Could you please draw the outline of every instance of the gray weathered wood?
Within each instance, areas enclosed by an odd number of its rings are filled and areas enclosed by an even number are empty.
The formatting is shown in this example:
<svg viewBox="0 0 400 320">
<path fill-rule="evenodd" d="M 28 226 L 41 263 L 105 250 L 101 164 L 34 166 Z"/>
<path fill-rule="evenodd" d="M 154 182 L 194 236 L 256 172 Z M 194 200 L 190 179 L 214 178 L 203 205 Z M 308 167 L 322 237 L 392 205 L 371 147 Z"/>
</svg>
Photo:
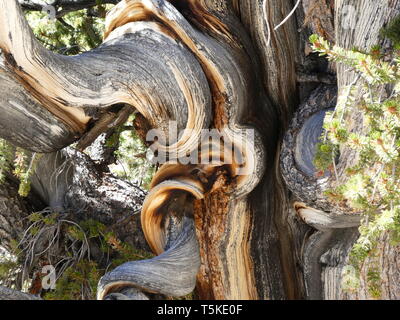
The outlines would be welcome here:
<svg viewBox="0 0 400 320">
<path fill-rule="evenodd" d="M 20 291 L 15 290 L 1 286 L 0 287 L 0 300 L 40 300 L 42 299 L 38 297 L 30 294 L 24 293 Z"/>
<path fill-rule="evenodd" d="M 192 219 L 185 217 L 180 221 L 174 223 L 173 229 L 177 228 L 176 232 L 177 236 L 171 240 L 164 253 L 152 259 L 128 262 L 121 265 L 101 278 L 98 290 L 98 299 L 103 299 L 116 290 L 126 287 L 134 287 L 139 289 L 144 292 L 161 294 L 169 296 L 183 296 L 192 292 L 196 283 L 196 277 L 200 263 L 199 250 Z M 173 235 L 173 232 L 166 235 L 167 237 Z"/>
</svg>

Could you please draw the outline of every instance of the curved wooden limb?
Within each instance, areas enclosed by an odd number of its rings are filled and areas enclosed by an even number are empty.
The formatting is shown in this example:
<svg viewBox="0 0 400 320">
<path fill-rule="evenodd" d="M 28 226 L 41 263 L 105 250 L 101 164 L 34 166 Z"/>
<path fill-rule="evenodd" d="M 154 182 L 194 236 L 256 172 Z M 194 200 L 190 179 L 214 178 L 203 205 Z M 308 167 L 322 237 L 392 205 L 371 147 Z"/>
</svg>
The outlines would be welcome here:
<svg viewBox="0 0 400 320">
<path fill-rule="evenodd" d="M 295 201 L 294 206 L 299 217 L 307 224 L 320 231 L 323 231 L 333 229 L 359 227 L 362 218 L 358 215 L 344 215 L 330 214 L 323 211 L 308 207 L 303 204 Z"/>
<path fill-rule="evenodd" d="M 293 192 L 295 200 L 294 205 L 295 211 L 302 221 L 317 231 L 309 230 L 304 236 L 302 252 L 303 270 L 303 277 L 307 299 L 322 299 L 326 297 L 336 297 L 341 293 L 340 282 L 341 272 L 345 265 L 349 249 L 354 241 L 361 218 L 359 214 L 350 214 L 346 209 L 329 202 L 324 193 L 336 178 L 333 172 L 318 173 L 313 164 L 317 145 L 321 140 L 323 120 L 327 111 L 333 109 L 336 103 L 336 88 L 332 86 L 326 86 L 322 85 L 313 92 L 307 101 L 300 106 L 294 117 L 284 138 L 281 154 L 281 166 L 283 176 L 289 188 Z"/>
<path fill-rule="evenodd" d="M 118 34 L 120 28 L 125 28 L 133 22 L 141 21 L 146 13 L 150 19 L 156 19 L 162 22 L 165 27 L 189 48 L 200 63 L 208 80 L 212 96 L 213 121 L 212 126 L 224 133 L 233 145 L 237 145 L 241 142 L 250 140 L 242 134 L 247 128 L 254 131 L 254 142 L 250 141 L 246 148 L 238 146 L 246 161 L 248 174 L 244 174 L 245 179 L 240 179 L 237 190 L 241 190 L 244 195 L 253 189 L 258 183 L 264 169 L 264 151 L 261 145 L 261 138 L 256 128 L 242 125 L 242 123 L 252 109 L 251 101 L 258 101 L 260 97 L 259 84 L 251 72 L 255 67 L 243 51 L 237 46 L 246 45 L 246 50 L 253 50 L 245 32 L 236 19 L 229 5 L 223 4 L 224 11 L 219 10 L 218 4 L 213 1 L 196 2 L 190 1 L 187 8 L 190 12 L 186 15 L 197 25 L 201 26 L 201 31 L 192 26 L 186 18 L 172 5 L 166 1 L 152 0 L 148 1 L 136 0 L 124 0 L 114 7 L 107 17 L 107 25 L 105 33 L 106 41 Z M 202 31 L 212 25 L 211 36 Z"/>
<path fill-rule="evenodd" d="M 320 260 L 321 257 L 331 243 L 333 236 L 334 231 L 330 230 L 323 231 L 318 231 L 312 234 L 307 240 L 303 250 L 302 254 L 304 261 L 304 265 L 303 274 L 306 292 L 307 299 L 314 300 L 318 300 L 322 299 L 323 286 L 321 277 L 322 271 L 322 266 Z"/>
<path fill-rule="evenodd" d="M 250 57 L 254 51 L 230 4 L 211 0 L 183 2 L 158 0 L 124 0 L 114 7 L 107 19 L 105 42 L 99 48 L 75 57 L 67 57 L 54 54 L 41 47 L 33 36 L 15 0 L 0 0 L 0 22 L 4 27 L 0 32 L 0 46 L 4 53 L 6 67 L 31 94 L 41 101 L 42 106 L 68 126 L 69 131 L 80 137 L 84 132 L 91 117 L 99 118 L 109 105 L 124 103 L 135 107 L 151 124 L 169 134 L 169 120 L 176 120 L 178 130 L 187 129 L 179 139 L 160 144 L 160 151 L 176 151 L 176 158 L 180 159 L 197 148 L 201 140 L 201 129 L 211 127 L 219 130 L 225 137 L 228 148 L 235 149 L 215 163 L 188 165 L 174 164 L 170 173 L 164 166 L 155 180 L 142 210 L 142 221 L 146 237 L 161 261 L 169 240 L 164 237 L 170 233 L 165 224 L 179 211 L 183 217 L 193 204 L 197 230 L 208 225 L 214 210 L 221 210 L 214 201 L 218 196 L 223 205 L 217 222 L 224 236 L 214 232 L 209 239 L 200 239 L 212 243 L 212 250 L 203 245 L 202 262 L 209 267 L 217 260 L 221 261 L 223 277 L 215 283 L 206 283 L 207 271 L 202 273 L 199 282 L 203 284 L 202 288 L 213 286 L 217 297 L 251 298 L 256 296 L 249 247 L 250 218 L 247 196 L 261 180 L 265 166 L 263 142 L 259 133 L 249 125 L 254 119 L 255 111 L 259 106 L 268 110 L 259 77 L 256 73 L 258 63 Z M 145 274 L 139 269 L 138 274 L 122 267 L 104 279 L 107 287 L 116 288 L 128 278 L 144 286 L 140 279 Z M 192 289 L 198 266 L 192 265 L 179 289 L 167 284 L 149 288 L 165 294 L 180 294 Z M 177 261 L 171 263 L 179 266 L 190 257 L 195 263 L 199 253 L 191 239 L 183 237 L 174 248 L 187 256 L 181 258 L 168 251 Z M 148 262 L 160 272 L 156 257 Z M 214 150 L 200 151 L 206 156 L 214 155 Z M 184 205 L 178 210 L 174 207 L 182 201 Z M 217 248 L 225 248 L 229 255 L 222 250 L 218 252 Z M 160 282 L 155 273 L 154 282 Z M 55 205 L 62 200 L 54 199 Z M 249 136 L 246 129 L 253 130 Z"/>
<path fill-rule="evenodd" d="M 347 264 L 349 251 L 356 240 L 358 236 L 357 228 L 336 228 L 334 229 L 326 229 L 322 231 L 316 231 L 307 239 L 302 252 L 304 263 L 304 268 L 303 273 L 307 299 L 314 300 L 323 300 L 321 299 L 338 300 L 343 293 L 342 280 L 344 268 Z"/>
<path fill-rule="evenodd" d="M 5 69 L 4 62 L 0 55 L 0 108 L 2 114 L 0 118 L 0 135 L 5 139 L 17 146 L 25 148 L 35 152 L 50 152 L 61 148 L 73 142 L 77 138 L 66 123 L 56 117 L 41 105 L 40 101 L 33 97 L 30 92 L 23 87 L 16 77 Z"/>
<path fill-rule="evenodd" d="M 40 99 L 43 106 L 69 126 L 72 132 L 81 136 L 90 118 L 85 110 L 89 108 L 102 108 L 119 103 L 125 103 L 133 106 L 146 117 L 152 126 L 168 134 L 168 120 L 177 122 L 178 129 L 192 129 L 191 134 L 185 134 L 179 141 L 169 141 L 170 147 L 182 155 L 196 147 L 201 128 L 208 127 L 211 114 L 209 86 L 202 70 L 194 56 L 176 40 L 175 36 L 158 23 L 150 21 L 126 24 L 114 32 L 101 47 L 78 56 L 68 57 L 52 53 L 43 48 L 34 37 L 15 0 L 8 1 L 2 0 L 0 4 L 1 11 L 0 20 L 2 27 L 0 34 L 0 46 L 3 52 L 7 69 L 14 74 L 30 93 Z"/>
<path fill-rule="evenodd" d="M 302 253 L 304 266 L 303 273 L 307 299 L 313 300 L 330 299 L 338 299 L 342 291 L 341 282 L 342 272 L 347 262 L 348 253 L 358 234 L 357 228 L 360 224 L 361 217 L 358 215 L 341 215 L 329 214 L 322 211 L 307 207 L 300 203 L 294 203 L 297 213 L 304 222 L 317 230 L 306 238 Z"/>
<path fill-rule="evenodd" d="M 152 259 L 146 260 L 128 262 L 118 267 L 101 278 L 98 289 L 98 299 L 105 299 L 110 294 L 117 292 L 128 287 L 133 287 L 145 293 L 159 294 L 178 297 L 191 293 L 195 287 L 196 281 L 196 277 L 200 263 L 200 259 L 198 245 L 193 224 L 193 220 L 187 217 L 168 221 L 170 225 L 171 232 L 166 236 L 169 237 L 165 251 L 160 255 Z"/>
<path fill-rule="evenodd" d="M 118 29 L 143 19 L 145 13 L 151 18 L 162 22 L 165 27 L 189 48 L 199 61 L 207 77 L 211 92 L 214 121 L 211 125 L 227 138 L 223 141 L 237 149 L 238 157 L 221 153 L 218 161 L 210 164 L 165 164 L 153 179 L 151 191 L 147 197 L 142 210 L 142 225 L 149 244 L 158 255 L 164 250 L 166 231 L 162 224 L 164 217 L 169 214 L 167 209 L 173 207 L 182 200 L 177 195 L 189 192 L 192 198 L 189 202 L 194 204 L 194 211 L 197 234 L 201 244 L 202 271 L 197 278 L 201 296 L 205 297 L 206 291 L 213 292 L 217 298 L 247 298 L 255 296 L 247 236 L 249 225 L 249 218 L 246 197 L 260 180 L 264 169 L 264 159 L 263 144 L 257 131 L 253 128 L 242 124 L 250 119 L 254 105 L 264 104 L 261 86 L 257 77 L 253 72 L 256 63 L 247 57 L 253 50 L 249 40 L 229 4 L 212 1 L 174 1 L 170 2 L 153 0 L 147 1 L 132 0 L 120 2 L 107 18 L 106 41 L 118 35 Z M 210 232 L 209 238 L 205 239 L 206 233 L 199 230 L 209 227 L 209 221 L 213 213 L 220 210 L 212 200 L 217 196 L 223 204 L 214 226 L 220 226 L 220 233 Z M 201 153 L 206 156 L 212 156 L 214 152 L 212 148 L 206 150 L 202 148 Z M 243 129 L 254 130 L 254 139 L 250 140 Z M 220 265 L 220 270 L 206 270 L 218 260 Z M 212 277 L 218 278 L 217 273 L 222 275 L 216 282 L 206 280 Z M 217 247 L 231 249 L 229 257 L 223 249 L 219 251 Z M 238 164 L 237 158 L 244 159 L 243 165 Z M 186 204 L 179 211 L 185 211 Z M 227 187 L 230 183 L 236 187 Z"/>
<path fill-rule="evenodd" d="M 313 163 L 317 145 L 321 141 L 322 127 L 326 111 L 330 110 L 336 105 L 336 88 L 333 86 L 326 86 L 322 85 L 313 92 L 307 101 L 303 103 L 295 114 L 289 127 L 285 135 L 280 156 L 280 163 L 283 177 L 288 187 L 294 194 L 297 200 L 303 202 L 308 206 L 328 212 L 332 211 L 337 213 L 341 211 L 338 207 L 328 201 L 324 193 L 330 186 L 330 184 L 335 178 L 334 174 L 325 173 L 321 175 L 316 170 Z"/>
</svg>

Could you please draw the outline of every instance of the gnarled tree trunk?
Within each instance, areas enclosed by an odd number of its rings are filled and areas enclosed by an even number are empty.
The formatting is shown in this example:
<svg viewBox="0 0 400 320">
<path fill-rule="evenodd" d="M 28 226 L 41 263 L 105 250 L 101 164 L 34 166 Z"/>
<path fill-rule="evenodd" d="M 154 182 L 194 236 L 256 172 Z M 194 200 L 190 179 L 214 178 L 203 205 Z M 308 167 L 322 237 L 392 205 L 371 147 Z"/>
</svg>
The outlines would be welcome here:
<svg viewBox="0 0 400 320">
<path fill-rule="evenodd" d="M 346 48 L 353 45 L 365 49 L 378 42 L 380 28 L 400 12 L 400 1 L 385 2 L 330 0 L 281 1 L 265 0 L 137 0 L 103 1 L 118 4 L 108 13 L 104 43 L 100 47 L 72 58 L 55 54 L 44 49 L 34 37 L 16 0 L 0 0 L 0 109 L 0 136 L 16 145 L 35 152 L 48 153 L 41 161 L 33 181 L 33 190 L 46 205 L 79 211 L 84 215 L 103 214 L 105 223 L 119 222 L 120 216 L 136 210 L 143 194 L 130 185 L 102 173 L 82 154 L 64 148 L 75 142 L 83 149 L 105 128 L 122 122 L 135 108 L 146 120 L 148 125 L 166 135 L 171 133 L 170 121 L 175 121 L 178 130 L 187 130 L 174 140 L 158 142 L 159 153 L 168 152 L 170 157 L 157 172 L 142 207 L 141 224 L 146 239 L 157 258 L 126 263 L 105 275 L 99 283 L 98 299 L 126 298 L 147 299 L 153 295 L 182 296 L 195 290 L 198 299 L 342 299 L 367 297 L 364 287 L 353 295 L 344 294 L 341 288 L 342 269 L 346 265 L 350 248 L 357 238 L 358 216 L 350 215 L 328 201 L 322 192 L 331 181 L 316 177 L 312 159 L 326 109 L 335 108 L 337 92 L 354 80 L 354 75 L 311 54 L 306 40 L 313 31 Z M 202 146 L 199 157 L 212 157 L 220 142 L 201 141 L 203 129 L 215 129 L 224 134 L 224 141 L 233 146 L 215 163 L 176 163 Z M 384 237 L 381 256 L 383 272 L 397 261 L 397 248 L 392 248 Z M 399 278 L 398 268 L 387 277 L 385 298 L 399 298 L 398 288 L 388 283 Z M 60 4 L 65 12 L 93 5 L 95 1 L 65 1 Z M 341 176 L 349 162 L 345 152 L 338 165 Z M 33 10 L 41 9 L 32 1 L 20 0 L 23 7 Z M 31 209 L 17 199 L 18 212 Z M 346 5 L 352 5 L 351 16 L 342 14 Z M 132 241 L 144 247 L 139 233 Z M 344 19 L 353 24 L 353 28 L 344 27 Z M 71 159 L 72 172 L 65 163 L 66 158 Z M 14 195 L 7 194 L 8 201 L 13 204 Z M 10 192 L 12 185 L 0 186 Z M 9 217 L 8 211 L 3 211 L 0 216 Z M 52 179 L 55 171 L 60 180 Z M 247 135 L 249 128 L 255 137 Z"/>
</svg>

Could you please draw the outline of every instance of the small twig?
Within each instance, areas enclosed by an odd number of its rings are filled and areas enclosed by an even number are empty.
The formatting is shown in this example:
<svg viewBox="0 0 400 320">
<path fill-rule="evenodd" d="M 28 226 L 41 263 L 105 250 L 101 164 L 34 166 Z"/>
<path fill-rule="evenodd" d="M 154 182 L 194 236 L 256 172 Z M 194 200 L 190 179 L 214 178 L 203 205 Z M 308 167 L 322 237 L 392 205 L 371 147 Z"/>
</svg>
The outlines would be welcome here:
<svg viewBox="0 0 400 320">
<path fill-rule="evenodd" d="M 267 0 L 265 0 L 263 6 L 263 15 L 266 23 L 267 29 L 266 46 L 269 46 L 271 39 L 271 31 L 268 18 L 267 9 Z"/>
<path fill-rule="evenodd" d="M 378 171 L 374 185 L 372 196 L 372 201 L 374 201 L 375 196 L 377 188 L 378 183 L 381 175 L 384 168 L 384 167 L 383 163 Z"/>
<path fill-rule="evenodd" d="M 274 28 L 274 32 L 275 31 L 283 25 L 294 13 L 299 5 L 301 1 L 302 0 L 298 0 L 291 12 L 287 15 L 285 19 Z"/>
<path fill-rule="evenodd" d="M 341 115 L 340 122 L 344 119 L 343 118 L 345 111 L 345 107 L 347 103 L 352 87 L 355 85 L 360 78 L 361 76 L 359 73 L 357 76 L 348 87 L 346 95 L 345 94 L 346 99 L 344 102 L 344 106 L 343 111 Z M 335 115 L 336 115 L 337 109 L 338 108 L 335 108 L 331 115 L 330 120 L 331 121 L 333 120 Z M 325 130 L 324 139 L 324 143 L 326 143 L 328 132 L 329 131 Z"/>
<path fill-rule="evenodd" d="M 335 161 L 335 157 L 334 150 L 332 150 L 332 162 L 334 170 L 336 181 L 339 181 L 338 176 L 338 174 Z"/>
<path fill-rule="evenodd" d="M 112 225 L 107 228 L 107 229 L 112 230 L 117 226 L 124 223 L 129 220 L 133 218 L 136 215 L 141 212 L 141 209 L 140 209 L 136 211 L 132 214 L 130 214 L 127 216 L 122 218 L 117 221 Z"/>
<path fill-rule="evenodd" d="M 78 224 L 74 222 L 69 220 L 63 220 L 65 219 L 59 221 L 62 222 L 63 222 L 72 224 L 79 228 L 82 232 L 84 236 L 86 247 L 87 245 L 88 256 L 89 261 L 90 259 L 90 248 L 88 240 L 85 233 L 79 224 Z"/>
<path fill-rule="evenodd" d="M 126 104 L 118 113 L 106 113 L 95 123 L 94 127 L 81 138 L 78 143 L 76 148 L 80 151 L 84 150 L 94 142 L 101 134 L 114 127 L 116 127 L 126 122 L 129 117 L 132 113 L 134 111 L 132 107 Z"/>
<path fill-rule="evenodd" d="M 74 31 L 75 29 L 74 27 L 69 24 L 61 17 L 57 17 L 57 21 L 58 21 L 64 26 L 71 31 Z"/>
</svg>

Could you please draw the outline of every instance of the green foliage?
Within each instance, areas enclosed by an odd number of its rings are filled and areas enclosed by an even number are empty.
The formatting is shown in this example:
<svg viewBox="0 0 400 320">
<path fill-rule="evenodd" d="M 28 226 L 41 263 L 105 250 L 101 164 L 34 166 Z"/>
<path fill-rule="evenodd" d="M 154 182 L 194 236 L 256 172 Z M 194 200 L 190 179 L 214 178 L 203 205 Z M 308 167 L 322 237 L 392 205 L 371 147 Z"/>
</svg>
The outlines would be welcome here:
<svg viewBox="0 0 400 320">
<path fill-rule="evenodd" d="M 149 259 L 153 257 L 153 255 L 149 253 L 135 248 L 127 243 L 121 241 L 117 237 L 113 232 L 108 232 L 104 235 L 104 239 L 107 245 L 104 248 L 110 249 L 118 254 L 115 257 L 112 262 L 112 267 L 116 267 L 128 261 L 134 261 L 138 260 Z"/>
<path fill-rule="evenodd" d="M 52 51 L 66 55 L 75 55 L 94 48 L 100 45 L 103 37 L 104 29 L 104 21 L 105 13 L 112 8 L 113 5 L 102 5 L 100 0 L 95 8 L 71 12 L 59 19 L 53 20 L 48 20 L 46 13 L 36 12 L 27 12 L 26 17 L 35 35 L 42 43 L 46 47 Z M 111 147 L 120 145 L 116 154 L 118 161 L 117 165 L 110 166 L 112 173 L 144 188 L 148 189 L 150 182 L 155 171 L 154 166 L 143 156 L 146 152 L 147 148 L 143 143 L 134 130 L 124 130 L 121 126 L 106 142 L 106 146 Z M 21 175 L 22 179 L 21 194 L 27 194 L 29 190 L 29 184 L 24 182 L 29 180 L 28 177 Z M 131 124 L 134 119 L 134 115 L 128 120 L 127 125 Z M 1 157 L 0 159 L 0 178 L 1 176 Z M 92 14 L 94 12 L 97 17 Z"/>
<path fill-rule="evenodd" d="M 6 259 L 8 258 L 0 260 L 0 283 L 4 281 L 8 280 L 13 273 L 19 266 L 19 264 L 11 259 Z"/>
<path fill-rule="evenodd" d="M 97 221 L 93 219 L 90 219 L 80 222 L 80 225 L 83 230 L 87 236 L 88 239 L 93 238 L 99 237 L 103 236 L 106 230 L 106 226 L 98 221 Z"/>
<path fill-rule="evenodd" d="M 13 240 L 10 245 L 11 249 L 10 255 L 6 257 L 0 257 L 0 283 L 7 281 L 12 282 L 16 275 L 23 269 L 24 259 L 29 259 L 30 248 L 37 242 L 29 243 L 29 239 L 39 240 L 34 237 L 39 234 L 46 234 L 46 230 L 60 230 L 54 234 L 61 236 L 58 238 L 48 239 L 49 247 L 37 257 L 38 261 L 49 261 L 49 253 L 53 262 L 57 267 L 56 289 L 42 292 L 43 298 L 50 300 L 91 300 L 96 299 L 96 292 L 99 279 L 109 270 L 129 261 L 148 259 L 154 256 L 148 252 L 136 249 L 132 245 L 120 240 L 113 230 L 102 223 L 93 219 L 89 219 L 78 222 L 68 220 L 66 215 L 55 212 L 44 211 L 33 213 L 27 217 L 31 223 L 27 229 L 23 238 L 19 241 Z M 94 259 L 84 253 L 93 246 L 98 247 L 104 252 L 103 257 Z M 52 245 L 57 250 L 64 250 L 60 258 L 54 257 L 54 253 L 51 249 Z M 59 263 L 67 259 L 69 264 L 64 267 Z M 81 256 L 79 248 L 86 248 Z M 60 242 L 64 244 L 62 249 L 58 246 Z"/>
<path fill-rule="evenodd" d="M 1 280 L 8 276 L 10 271 L 10 269 L 14 268 L 16 265 L 16 263 L 12 261 L 6 260 L 7 261 L 2 261 L 0 264 L 0 280 Z"/>
<path fill-rule="evenodd" d="M 4 252 L 0 247 L 0 284 L 3 284 L 10 281 L 10 279 L 14 278 L 16 273 L 20 266 L 20 265 L 15 257 L 16 256 L 11 255 L 7 252 Z M 18 252 L 19 252 L 17 248 L 18 246 L 18 242 L 14 240 L 13 239 L 9 245 L 13 251 Z"/>
<path fill-rule="evenodd" d="M 31 188 L 31 182 L 30 180 L 31 176 L 35 170 L 37 164 L 39 159 L 40 159 L 41 155 L 36 153 L 32 154 L 29 152 L 20 148 L 17 148 L 15 153 L 14 166 L 14 175 L 19 178 L 20 182 L 18 193 L 24 197 L 28 196 Z"/>
<path fill-rule="evenodd" d="M 96 299 L 96 295 L 97 285 L 100 277 L 104 275 L 107 269 L 113 268 L 126 262 L 151 258 L 153 256 L 147 252 L 141 251 L 122 241 L 105 225 L 93 219 L 89 219 L 80 222 L 79 225 L 73 225 L 68 228 L 67 233 L 75 240 L 82 242 L 86 240 L 99 243 L 102 251 L 106 253 L 110 260 L 107 260 L 106 264 L 88 259 L 84 259 L 79 261 L 68 268 L 66 270 L 57 281 L 55 289 L 45 293 L 44 298 L 48 300 L 92 300 Z M 36 214 L 34 219 L 37 220 Z"/>
<path fill-rule="evenodd" d="M 67 14 L 61 18 L 50 20 L 46 13 L 38 12 L 34 11 L 26 13 L 27 20 L 32 28 L 34 33 L 44 46 L 53 51 L 66 55 L 75 55 L 97 47 L 102 41 L 104 29 L 104 19 L 106 11 L 113 7 L 110 5 L 99 5 L 94 8 L 75 11 Z"/>
<path fill-rule="evenodd" d="M 393 44 L 396 49 L 400 49 L 400 16 L 398 16 L 389 23 L 385 28 L 381 29 L 381 35 L 391 40 Z"/>
<path fill-rule="evenodd" d="M 341 285 L 342 289 L 348 292 L 351 292 L 357 290 L 360 286 L 360 276 L 359 271 L 350 265 L 348 265 L 343 268 L 342 273 Z"/>
<path fill-rule="evenodd" d="M 43 222 L 45 226 L 46 225 L 55 225 L 60 215 L 56 212 L 45 215 L 43 213 L 39 212 L 37 212 L 30 214 L 28 217 L 29 221 L 33 223 L 36 222 Z"/>
<path fill-rule="evenodd" d="M 313 34 L 310 38 L 314 51 L 326 56 L 329 60 L 344 64 L 356 72 L 360 81 L 356 81 L 341 92 L 335 111 L 326 115 L 324 123 L 324 132 L 321 143 L 318 147 L 314 163 L 318 169 L 324 171 L 335 166 L 333 154 L 345 147 L 355 152 L 358 156 L 356 163 L 353 167 L 347 169 L 348 180 L 333 190 L 327 190 L 326 195 L 332 200 L 345 204 L 356 212 L 361 212 L 363 219 L 360 228 L 360 236 L 353 248 L 350 257 L 350 263 L 358 272 L 367 258 L 371 258 L 371 254 L 376 247 L 378 240 L 385 232 L 389 232 L 393 243 L 398 244 L 400 239 L 400 164 L 400 60 L 395 51 L 390 56 L 392 61 L 383 61 L 383 56 L 378 46 L 373 47 L 369 53 L 361 52 L 355 49 L 347 50 L 331 45 L 325 40 Z M 373 268 L 367 272 L 370 294 L 374 297 L 380 297 L 379 270 Z M 352 118 L 353 114 L 359 114 L 363 120 L 363 130 L 354 130 L 354 124 Z M 387 37 L 400 26 L 400 20 L 396 19 L 385 32 Z M 382 86 L 391 86 L 392 92 L 388 95 L 383 94 Z M 348 282 L 356 283 L 351 278 Z"/>
<path fill-rule="evenodd" d="M 352 50 L 348 50 L 335 46 L 332 47 L 326 40 L 316 35 L 312 35 L 310 38 L 311 45 L 313 50 L 322 56 L 326 56 L 328 60 L 342 63 L 350 67 L 355 71 L 359 72 L 362 77 L 371 85 L 386 84 L 397 82 L 398 78 L 397 65 L 375 58 L 380 55 L 376 53 L 377 47 L 374 47 L 369 53 L 361 52 L 355 48 Z M 396 64 L 399 60 L 395 59 Z"/>
<path fill-rule="evenodd" d="M 96 296 L 98 282 L 101 277 L 101 273 L 96 262 L 84 259 L 80 261 L 73 266 L 68 268 L 58 280 L 57 279 L 56 289 L 46 293 L 43 299 L 50 300 L 95 300 Z"/>
<path fill-rule="evenodd" d="M 380 299 L 382 294 L 381 289 L 381 283 L 380 270 L 377 268 L 370 268 L 367 273 L 368 292 L 372 297 L 376 299 Z"/>
<path fill-rule="evenodd" d="M 25 150 L 21 148 L 16 148 L 6 141 L 0 138 L 0 182 L 1 184 L 4 180 L 6 172 L 12 173 L 19 179 L 20 183 L 18 192 L 21 196 L 25 197 L 29 194 L 30 190 L 30 178 L 36 167 L 37 163 L 41 156 L 40 154 L 32 153 Z"/>
<path fill-rule="evenodd" d="M 155 172 L 155 167 L 146 157 L 146 153 L 148 149 L 137 134 L 135 130 L 124 130 L 122 126 L 120 130 L 115 135 L 111 136 L 107 143 L 111 144 L 115 143 L 115 139 L 119 139 L 119 147 L 116 154 L 118 160 L 117 164 L 111 166 L 111 172 L 120 177 L 126 179 L 135 184 L 145 189 L 148 189 L 152 178 Z M 126 124 L 131 127 L 136 116 L 132 115 Z"/>
<path fill-rule="evenodd" d="M 19 195 L 23 196 L 27 196 L 30 190 L 29 176 L 28 169 L 29 165 L 28 161 L 29 157 L 29 153 L 22 149 L 21 148 L 17 148 L 15 155 L 14 164 L 14 175 L 20 179 Z"/>
<path fill-rule="evenodd" d="M 6 172 L 10 172 L 11 170 L 12 165 L 14 157 L 13 148 L 8 142 L 2 139 L 0 139 L 0 183 L 4 182 Z"/>
<path fill-rule="evenodd" d="M 338 152 L 337 146 L 332 143 L 331 144 L 329 140 L 324 143 L 319 143 L 317 144 L 315 157 L 313 162 L 316 168 L 320 169 L 320 174 L 322 175 L 325 171 L 329 170 L 329 172 L 332 168 L 332 164 Z"/>
</svg>

